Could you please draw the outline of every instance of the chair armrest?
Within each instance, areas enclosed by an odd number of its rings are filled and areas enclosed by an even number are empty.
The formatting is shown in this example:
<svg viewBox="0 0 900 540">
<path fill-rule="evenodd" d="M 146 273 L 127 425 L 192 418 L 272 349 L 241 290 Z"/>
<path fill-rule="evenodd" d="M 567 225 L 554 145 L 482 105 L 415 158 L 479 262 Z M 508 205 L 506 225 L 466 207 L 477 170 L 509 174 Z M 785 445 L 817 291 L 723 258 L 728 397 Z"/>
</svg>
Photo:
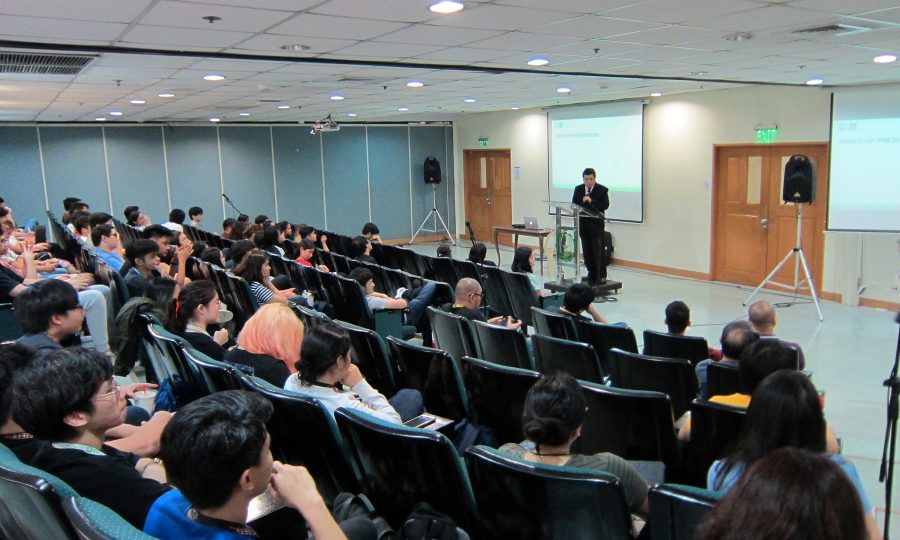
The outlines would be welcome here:
<svg viewBox="0 0 900 540">
<path fill-rule="evenodd" d="M 403 331 L 404 319 L 404 315 L 407 309 L 377 309 L 373 311 L 375 322 L 375 330 L 381 337 L 385 338 L 389 336 L 393 336 L 399 339 L 404 339 Z"/>
<path fill-rule="evenodd" d="M 564 293 L 557 292 L 539 297 L 540 308 L 545 309 L 553 307 L 559 307 L 563 305 Z"/>
</svg>

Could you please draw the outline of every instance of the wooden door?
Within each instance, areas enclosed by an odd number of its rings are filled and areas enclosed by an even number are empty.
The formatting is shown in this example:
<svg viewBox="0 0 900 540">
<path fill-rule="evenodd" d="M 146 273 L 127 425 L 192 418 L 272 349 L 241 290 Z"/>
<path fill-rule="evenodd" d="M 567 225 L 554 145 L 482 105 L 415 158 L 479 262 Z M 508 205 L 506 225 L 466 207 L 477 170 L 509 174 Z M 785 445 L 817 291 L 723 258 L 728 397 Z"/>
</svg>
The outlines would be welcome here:
<svg viewBox="0 0 900 540">
<path fill-rule="evenodd" d="M 508 226 L 512 223 L 511 200 L 511 162 L 509 150 L 464 150 L 465 214 L 465 220 L 469 221 L 478 239 L 489 242 L 493 239 L 493 226 Z M 510 244 L 512 238 L 501 238 L 501 243 Z"/>
<path fill-rule="evenodd" d="M 715 148 L 715 188 L 713 222 L 713 279 L 756 286 L 796 245 L 796 205 L 782 202 L 783 173 L 785 164 L 791 155 L 802 154 L 808 155 L 816 166 L 817 178 L 817 199 L 811 204 L 803 204 L 802 247 L 818 290 L 820 292 L 824 249 L 825 210 L 828 181 L 827 143 L 724 146 Z M 792 287 L 794 283 L 795 257 L 772 280 Z M 804 276 L 800 268 L 800 280 Z"/>
</svg>

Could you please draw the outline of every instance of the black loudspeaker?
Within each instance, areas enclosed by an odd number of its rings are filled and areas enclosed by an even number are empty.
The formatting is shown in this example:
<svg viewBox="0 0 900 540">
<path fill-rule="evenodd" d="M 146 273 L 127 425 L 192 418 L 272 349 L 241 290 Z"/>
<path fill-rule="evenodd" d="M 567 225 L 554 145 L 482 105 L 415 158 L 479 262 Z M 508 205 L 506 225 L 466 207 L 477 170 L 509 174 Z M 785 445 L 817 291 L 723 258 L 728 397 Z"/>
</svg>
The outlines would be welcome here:
<svg viewBox="0 0 900 540">
<path fill-rule="evenodd" d="M 426 184 L 441 184 L 441 170 L 439 161 L 434 156 L 429 156 L 424 161 L 424 180 Z"/>
<path fill-rule="evenodd" d="M 811 203 L 815 200 L 816 186 L 816 175 L 814 166 L 808 157 L 804 155 L 794 155 L 788 161 L 785 166 L 783 189 L 783 201 L 790 203 Z"/>
</svg>

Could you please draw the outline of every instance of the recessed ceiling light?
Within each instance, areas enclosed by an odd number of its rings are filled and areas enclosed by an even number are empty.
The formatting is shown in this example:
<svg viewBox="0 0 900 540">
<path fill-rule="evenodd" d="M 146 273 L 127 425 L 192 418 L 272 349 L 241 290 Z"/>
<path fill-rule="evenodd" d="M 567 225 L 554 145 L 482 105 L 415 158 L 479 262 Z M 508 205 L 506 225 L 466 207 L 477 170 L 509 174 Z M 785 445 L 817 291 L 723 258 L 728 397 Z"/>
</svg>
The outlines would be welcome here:
<svg viewBox="0 0 900 540">
<path fill-rule="evenodd" d="M 278 105 L 277 108 L 280 109 L 288 109 L 291 107 L 288 105 Z"/>
<path fill-rule="evenodd" d="M 411 80 L 406 83 L 407 88 L 408 87 L 413 88 L 419 88 L 424 86 L 424 82 L 416 80 Z"/>
<path fill-rule="evenodd" d="M 544 66 L 549 64 L 549 59 L 542 57 L 536 57 L 528 60 L 527 64 L 531 66 Z"/>
<path fill-rule="evenodd" d="M 510 110 L 517 110 L 521 109 L 517 106 L 514 106 L 510 107 Z"/>
<path fill-rule="evenodd" d="M 873 60 L 876 63 L 883 64 L 892 63 L 896 61 L 898 57 L 892 54 L 883 54 L 875 57 Z"/>
<path fill-rule="evenodd" d="M 653 97 L 658 97 L 662 96 L 662 93 L 660 92 L 653 92 L 649 95 Z"/>
<path fill-rule="evenodd" d="M 130 102 L 131 104 L 140 105 L 146 104 L 146 101 L 144 100 L 139 100 L 135 99 L 137 100 L 131 100 Z"/>
<path fill-rule="evenodd" d="M 171 93 L 162 93 L 158 94 L 158 97 L 163 98 L 170 98 L 175 97 L 175 94 Z"/>
<path fill-rule="evenodd" d="M 359 115 L 356 113 L 354 113 L 350 112 L 352 113 L 347 113 L 347 116 L 350 117 L 356 117 Z"/>
<path fill-rule="evenodd" d="M 477 99 L 473 97 L 465 97 L 463 101 L 467 103 L 473 103 L 477 101 Z"/>
<path fill-rule="evenodd" d="M 569 94 L 572 90 L 570 87 L 566 86 L 559 86 L 556 90 L 556 92 L 564 94 Z"/>
<path fill-rule="evenodd" d="M 806 81 L 806 85 L 813 86 L 821 85 L 824 83 L 824 79 L 823 79 L 819 77 L 815 77 L 817 78 L 808 79 L 810 80 Z"/>
<path fill-rule="evenodd" d="M 752 39 L 754 36 L 754 34 L 750 32 L 742 32 L 729 35 L 724 38 L 725 40 L 730 41 L 739 42 Z"/>
<path fill-rule="evenodd" d="M 121 116 L 124 114 L 120 111 L 111 111 L 110 110 L 109 115 L 114 116 Z"/>
<path fill-rule="evenodd" d="M 443 0 L 429 6 L 429 10 L 436 13 L 445 14 L 455 13 L 465 8 L 462 2 L 447 0 Z"/>
<path fill-rule="evenodd" d="M 338 94 L 334 94 L 330 96 L 330 100 L 335 101 L 340 101 L 345 99 L 344 96 Z"/>
<path fill-rule="evenodd" d="M 708 73 L 705 71 L 694 71 L 690 72 L 690 75 L 695 76 L 700 76 L 705 75 Z"/>
<path fill-rule="evenodd" d="M 245 116 L 243 117 L 250 116 L 250 113 L 246 112 L 238 112 L 239 116 Z"/>
<path fill-rule="evenodd" d="M 220 118 L 214 117 L 210 118 L 209 121 L 213 123 L 217 123 L 220 122 Z"/>
<path fill-rule="evenodd" d="M 305 45 L 299 44 L 287 44 L 280 47 L 283 50 L 294 52 L 304 52 L 310 50 L 310 47 Z"/>
<path fill-rule="evenodd" d="M 207 81 L 220 81 L 225 79 L 225 77 L 221 75 L 215 74 L 211 74 L 203 76 L 203 79 Z"/>
<path fill-rule="evenodd" d="M 108 120 L 104 117 L 98 117 L 93 120 L 97 121 L 104 121 Z"/>
<path fill-rule="evenodd" d="M 404 112 L 409 111 L 409 108 L 407 107 L 399 107 L 397 110 L 401 112 Z"/>
</svg>

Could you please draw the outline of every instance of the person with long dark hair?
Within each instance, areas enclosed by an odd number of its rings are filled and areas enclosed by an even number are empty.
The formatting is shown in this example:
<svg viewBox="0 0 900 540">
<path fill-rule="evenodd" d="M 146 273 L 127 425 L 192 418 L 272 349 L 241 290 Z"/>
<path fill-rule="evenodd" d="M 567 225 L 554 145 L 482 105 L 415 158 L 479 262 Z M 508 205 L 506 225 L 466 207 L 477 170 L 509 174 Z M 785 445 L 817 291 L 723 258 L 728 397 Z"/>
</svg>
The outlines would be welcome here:
<svg viewBox="0 0 900 540">
<path fill-rule="evenodd" d="M 390 400 L 370 386 L 356 365 L 351 362 L 350 339 L 346 330 L 333 323 L 324 323 L 314 327 L 304 336 L 300 353 L 300 359 L 296 364 L 298 373 L 289 377 L 284 385 L 285 389 L 318 399 L 332 413 L 339 408 L 350 408 L 360 410 L 388 422 L 399 424 L 424 412 L 423 399 L 418 391 L 410 389 L 401 389 Z"/>
<path fill-rule="evenodd" d="M 487 247 L 483 242 L 476 242 L 470 249 L 468 257 L 468 260 L 476 264 L 492 266 L 497 266 L 494 262 L 486 259 Z"/>
<path fill-rule="evenodd" d="M 738 538 L 745 540 L 789 539 L 794 540 L 862 540 L 873 538 L 871 528 L 867 536 L 867 526 L 858 492 L 840 466 L 820 452 L 790 447 L 784 447 L 769 454 L 752 465 L 734 489 L 715 506 L 698 532 L 697 538 L 704 540 L 728 540 Z"/>
<path fill-rule="evenodd" d="M 529 444 L 506 443 L 499 449 L 522 460 L 549 465 L 582 468 L 611 473 L 619 479 L 623 486 L 630 510 L 634 513 L 646 515 L 648 511 L 647 494 L 650 486 L 627 461 L 611 453 L 600 453 L 592 455 L 573 454 L 570 447 L 580 435 L 587 413 L 586 401 L 581 387 L 571 375 L 561 372 L 557 372 L 543 377 L 532 386 L 527 395 L 522 417 L 523 430 Z"/>
<path fill-rule="evenodd" d="M 511 267 L 511 272 L 525 273 L 528 277 L 532 287 L 538 296 L 544 296 L 544 291 L 541 282 L 541 278 L 537 276 L 533 273 L 533 268 L 535 261 L 533 250 L 530 247 L 520 246 L 515 251 Z"/>
<path fill-rule="evenodd" d="M 707 485 L 709 489 L 724 492 L 730 491 L 751 466 L 776 450 L 787 447 L 803 449 L 827 457 L 842 469 L 855 488 L 862 503 L 871 539 L 879 538 L 873 508 L 864 490 L 854 465 L 839 454 L 826 454 L 826 425 L 818 392 L 805 374 L 796 370 L 784 369 L 769 375 L 758 386 L 749 405 L 742 432 L 734 451 L 723 460 L 714 462 L 709 471 Z"/>
<path fill-rule="evenodd" d="M 258 304 L 277 303 L 286 304 L 297 292 L 293 289 L 280 290 L 272 283 L 271 274 L 271 268 L 267 254 L 260 249 L 253 249 L 243 257 L 239 264 L 234 268 L 233 273 L 247 281 Z"/>
<path fill-rule="evenodd" d="M 214 284 L 208 281 L 200 280 L 186 285 L 177 298 L 172 303 L 171 317 L 175 331 L 189 342 L 195 349 L 216 360 L 222 360 L 227 352 L 223 346 L 229 341 L 228 329 L 221 329 L 210 335 L 207 331 L 208 325 L 218 323 L 221 304 Z"/>
</svg>

